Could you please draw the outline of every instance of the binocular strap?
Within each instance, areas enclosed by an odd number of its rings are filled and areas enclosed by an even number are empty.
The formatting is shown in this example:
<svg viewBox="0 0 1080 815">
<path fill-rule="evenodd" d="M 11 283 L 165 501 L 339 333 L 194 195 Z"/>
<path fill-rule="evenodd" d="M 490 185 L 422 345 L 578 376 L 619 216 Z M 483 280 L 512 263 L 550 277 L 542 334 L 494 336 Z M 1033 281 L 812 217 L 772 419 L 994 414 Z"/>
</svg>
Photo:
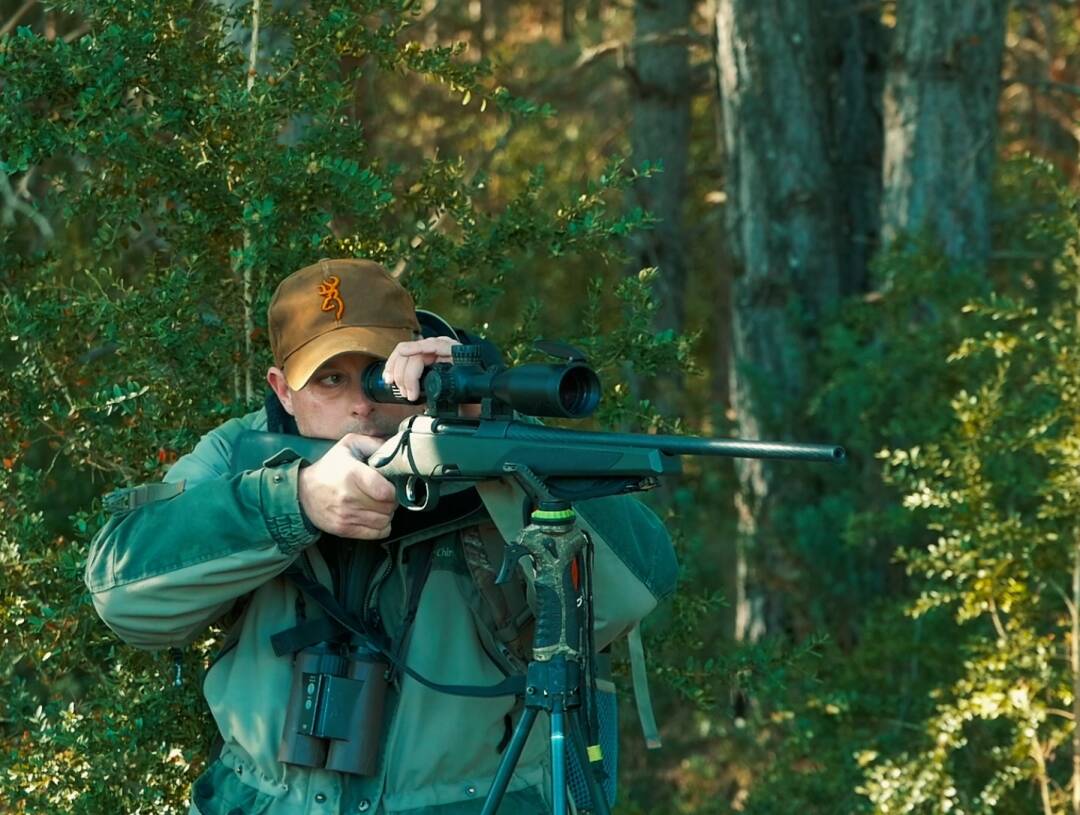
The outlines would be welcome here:
<svg viewBox="0 0 1080 815">
<path fill-rule="evenodd" d="M 360 637 L 374 650 L 380 653 L 395 669 L 437 692 L 458 696 L 488 698 L 523 694 L 525 689 L 525 675 L 513 675 L 492 686 L 452 685 L 435 682 L 420 674 L 406 665 L 398 652 L 404 648 L 391 649 L 380 634 L 372 630 L 366 622 L 343 607 L 328 589 L 294 564 L 283 573 L 301 591 L 324 610 L 327 617 L 321 620 L 312 620 L 271 637 L 274 649 L 279 656 L 296 651 L 316 642 L 332 640 L 347 632 Z"/>
</svg>

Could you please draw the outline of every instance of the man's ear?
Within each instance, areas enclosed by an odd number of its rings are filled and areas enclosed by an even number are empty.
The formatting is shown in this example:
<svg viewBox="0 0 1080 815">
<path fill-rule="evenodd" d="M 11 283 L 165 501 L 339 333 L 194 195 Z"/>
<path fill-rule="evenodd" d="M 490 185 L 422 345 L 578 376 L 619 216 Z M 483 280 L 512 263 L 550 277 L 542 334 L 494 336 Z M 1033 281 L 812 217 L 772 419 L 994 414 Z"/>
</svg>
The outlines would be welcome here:
<svg viewBox="0 0 1080 815">
<path fill-rule="evenodd" d="M 279 368 L 273 366 L 268 369 L 267 376 L 267 382 L 274 391 L 283 407 L 290 416 L 296 416 L 292 404 L 292 392 L 288 386 L 285 377 L 284 372 Z"/>
</svg>

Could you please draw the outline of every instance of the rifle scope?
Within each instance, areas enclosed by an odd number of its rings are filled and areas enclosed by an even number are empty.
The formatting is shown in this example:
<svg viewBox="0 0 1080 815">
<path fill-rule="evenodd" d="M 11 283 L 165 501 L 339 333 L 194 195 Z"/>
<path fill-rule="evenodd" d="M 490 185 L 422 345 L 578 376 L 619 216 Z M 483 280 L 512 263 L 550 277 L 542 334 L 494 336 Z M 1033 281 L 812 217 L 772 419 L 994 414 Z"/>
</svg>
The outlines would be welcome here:
<svg viewBox="0 0 1080 815">
<path fill-rule="evenodd" d="M 425 402 L 443 409 L 495 399 L 520 413 L 533 416 L 568 418 L 584 418 L 595 411 L 601 396 L 600 380 L 594 370 L 582 362 L 572 361 L 567 364 L 529 363 L 512 367 L 484 366 L 479 345 L 457 345 L 452 348 L 454 363 L 439 363 L 425 369 L 420 378 L 420 394 L 418 400 L 408 401 L 397 387 L 385 383 L 382 378 L 385 365 L 381 362 L 371 364 L 364 371 L 361 384 L 365 396 L 373 402 L 391 404 L 418 404 Z"/>
</svg>

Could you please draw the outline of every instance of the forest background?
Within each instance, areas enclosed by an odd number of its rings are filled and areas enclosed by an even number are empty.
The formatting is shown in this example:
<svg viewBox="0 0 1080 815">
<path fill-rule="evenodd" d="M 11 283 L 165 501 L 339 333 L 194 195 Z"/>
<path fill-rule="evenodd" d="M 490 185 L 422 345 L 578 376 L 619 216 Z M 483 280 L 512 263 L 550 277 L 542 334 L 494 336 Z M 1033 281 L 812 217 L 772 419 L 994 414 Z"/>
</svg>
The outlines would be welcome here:
<svg viewBox="0 0 1080 815">
<path fill-rule="evenodd" d="M 1080 126 L 1080 8 L 1062 0 L 894 0 L 563 0 L 559 4 L 502 0 L 62 2 L 0 0 L 0 692 L 0 802 L 11 812 L 184 812 L 187 786 L 202 768 L 212 729 L 198 686 L 220 631 L 183 651 L 183 681 L 174 687 L 172 658 L 126 648 L 96 619 L 81 582 L 81 567 L 109 489 L 156 479 L 208 429 L 261 403 L 267 356 L 264 308 L 278 279 L 321 256 L 361 255 L 386 263 L 424 304 L 499 341 L 513 362 L 533 358 L 536 338 L 557 337 L 582 345 L 604 378 L 606 400 L 592 427 L 843 443 L 850 454 L 844 467 L 687 460 L 685 477 L 648 497 L 674 532 L 683 568 L 679 594 L 647 621 L 646 636 L 664 749 L 645 752 L 625 691 L 619 813 L 1080 813 L 1080 212 L 1076 199 Z"/>
</svg>

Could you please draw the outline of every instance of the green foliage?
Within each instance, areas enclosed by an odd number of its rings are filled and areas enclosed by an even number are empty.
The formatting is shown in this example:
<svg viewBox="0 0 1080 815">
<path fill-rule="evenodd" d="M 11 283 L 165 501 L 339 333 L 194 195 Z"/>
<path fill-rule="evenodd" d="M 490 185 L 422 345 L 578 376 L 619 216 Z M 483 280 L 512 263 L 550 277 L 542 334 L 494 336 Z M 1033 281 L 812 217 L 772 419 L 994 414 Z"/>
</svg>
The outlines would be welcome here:
<svg viewBox="0 0 1080 815">
<path fill-rule="evenodd" d="M 715 330 L 713 241 L 692 240 L 691 324 L 705 324 L 704 340 L 653 332 L 653 269 L 625 277 L 617 245 L 632 230 L 651 227 L 652 215 L 624 206 L 627 186 L 660 168 L 629 167 L 615 156 L 625 140 L 619 63 L 583 46 L 507 31 L 481 61 L 445 34 L 468 35 L 473 22 L 461 4 L 438 4 L 438 14 L 405 0 L 262 4 L 255 65 L 251 65 L 251 3 L 67 2 L 51 5 L 89 29 L 70 42 L 24 27 L 0 39 L 0 194 L 16 189 L 19 207 L 5 197 L 0 232 L 0 358 L 4 366 L 0 431 L 0 678 L 7 704 L 0 725 L 0 799 L 13 812 L 182 812 L 187 785 L 201 767 L 213 725 L 203 711 L 198 679 L 217 648 L 216 630 L 184 651 L 184 683 L 174 688 L 172 658 L 125 647 L 97 621 L 80 581 L 89 536 L 104 521 L 96 499 L 115 486 L 152 480 L 214 424 L 257 407 L 268 357 L 263 313 L 277 280 L 320 256 L 371 256 L 396 272 L 421 303 L 498 341 L 514 363 L 531 358 L 538 337 L 564 338 L 586 350 L 606 385 L 597 426 L 694 433 L 693 421 L 666 418 L 625 384 L 631 377 L 693 370 Z M 1077 208 L 1052 174 L 1029 162 L 1011 162 L 999 172 L 995 244 L 1002 256 L 989 270 L 956 268 L 918 235 L 877 260 L 875 291 L 822 318 L 822 391 L 808 407 L 775 392 L 775 410 L 850 451 L 846 468 L 775 471 L 799 483 L 774 521 L 785 551 L 769 568 L 770 590 L 784 595 L 793 627 L 788 637 L 736 648 L 725 638 L 723 547 L 734 538 L 730 468 L 687 461 L 687 477 L 658 505 L 676 536 L 683 573 L 679 594 L 648 621 L 645 631 L 667 750 L 647 760 L 635 750 L 632 707 L 626 705 L 620 811 L 709 813 L 1035 811 L 1045 784 L 1052 811 L 1065 808 L 1076 688 L 1069 661 L 1075 560 Z M 721 229 L 712 112 L 704 95 L 695 101 L 698 165 L 686 211 L 703 235 Z M 723 433 L 723 420 L 702 377 L 686 381 L 694 409 Z M 628 15 L 611 13 L 593 44 L 630 37 Z"/>
<path fill-rule="evenodd" d="M 949 266 L 931 245 L 913 239 L 877 260 L 879 291 L 853 304 L 827 330 L 823 362 L 831 376 L 815 407 L 816 414 L 847 444 L 852 467 L 832 495 L 844 545 L 819 587 L 833 640 L 825 649 L 814 682 L 792 682 L 778 701 L 767 747 L 771 768 L 753 791 L 749 812 L 1019 812 L 1064 810 L 1069 797 L 1073 701 L 1071 576 L 1075 563 L 1075 420 L 1078 256 L 1076 199 L 1046 167 L 1023 159 L 1003 165 L 998 184 L 1016 214 L 1000 231 L 1010 250 L 988 275 Z"/>
<path fill-rule="evenodd" d="M 1070 236 L 1052 267 L 1057 296 L 1044 305 L 994 293 L 968 307 L 968 335 L 950 358 L 966 382 L 951 399 L 948 425 L 941 434 L 907 450 L 882 450 L 888 479 L 905 490 L 904 505 L 916 512 L 937 539 L 926 548 L 900 550 L 900 557 L 921 588 L 910 612 L 917 616 L 939 607 L 948 608 L 962 627 L 972 632 L 959 653 L 964 670 L 955 681 L 938 689 L 934 713 L 925 724 L 925 737 L 914 750 L 872 763 L 863 790 L 879 812 L 987 812 L 1035 809 L 1039 800 L 1046 812 L 1069 806 L 1068 784 L 1080 782 L 1072 776 L 1074 702 L 1080 689 L 1080 621 L 1077 617 L 1080 595 L 1080 506 L 1076 478 L 1080 459 L 1080 208 L 1074 196 L 1061 192 L 1053 224 Z"/>
<path fill-rule="evenodd" d="M 54 535 L 43 522 L 42 513 L 25 510 L 23 503 L 40 504 L 49 491 L 47 474 L 22 465 L 3 476 L 12 522 L 0 531 L 0 563 L 3 569 L 0 599 L 3 605 L 5 717 L 2 744 L 3 756 L 0 788 L 11 811 L 51 812 L 178 811 L 193 768 L 201 762 L 206 746 L 207 719 L 202 712 L 198 683 L 190 681 L 178 689 L 167 685 L 165 658 L 124 647 L 101 625 L 80 588 L 85 542 Z M 99 514 L 80 513 L 72 521 L 82 534 L 102 522 Z M 208 653 L 209 641 L 191 650 L 189 670 Z"/>
</svg>

